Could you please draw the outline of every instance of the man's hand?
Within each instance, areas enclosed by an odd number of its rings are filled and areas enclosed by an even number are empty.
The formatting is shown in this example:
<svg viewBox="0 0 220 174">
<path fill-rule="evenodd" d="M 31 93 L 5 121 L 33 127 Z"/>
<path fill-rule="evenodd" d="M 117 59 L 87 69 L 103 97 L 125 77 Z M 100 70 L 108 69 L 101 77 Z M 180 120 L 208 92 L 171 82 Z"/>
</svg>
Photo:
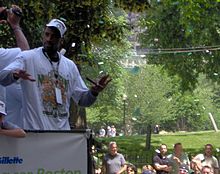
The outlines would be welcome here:
<svg viewBox="0 0 220 174">
<path fill-rule="evenodd" d="M 179 164 L 181 164 L 181 162 L 179 158 L 175 156 L 174 155 L 173 160 L 174 160 Z"/>
<path fill-rule="evenodd" d="M 15 79 L 19 79 L 20 78 L 26 80 L 33 81 L 37 81 L 33 78 L 32 78 L 30 74 L 29 74 L 24 70 L 17 70 L 13 72 L 13 76 Z"/>
<path fill-rule="evenodd" d="M 16 12 L 22 13 L 22 11 L 18 6 L 14 5 L 13 4 L 9 10 L 7 10 L 7 21 L 10 25 L 12 29 L 17 29 L 21 27 L 19 25 L 21 17 L 13 12 L 14 11 L 18 11 Z"/>
<path fill-rule="evenodd" d="M 0 13 L 4 13 L 4 11 L 6 12 L 7 20 L 0 20 L 1 25 L 3 23 L 7 23 L 7 21 L 10 25 L 12 29 L 17 29 L 21 27 L 19 25 L 21 17 L 13 12 L 14 11 L 15 11 L 20 14 L 22 14 L 22 10 L 17 6 L 16 5 L 12 5 L 10 9 L 6 9 L 6 7 L 0 7 Z"/>
<path fill-rule="evenodd" d="M 93 95 L 97 96 L 99 93 L 100 92 L 104 89 L 105 89 L 105 88 L 112 79 L 108 76 L 110 75 L 104 75 L 102 76 L 96 80 L 95 81 L 91 80 L 89 80 L 89 81 L 93 83 L 92 88 L 91 86 L 91 91 Z M 88 81 L 88 77 L 87 79 Z"/>
<path fill-rule="evenodd" d="M 173 169 L 172 168 L 171 166 L 163 165 L 164 167 L 161 169 L 164 171 L 169 172 Z"/>
</svg>

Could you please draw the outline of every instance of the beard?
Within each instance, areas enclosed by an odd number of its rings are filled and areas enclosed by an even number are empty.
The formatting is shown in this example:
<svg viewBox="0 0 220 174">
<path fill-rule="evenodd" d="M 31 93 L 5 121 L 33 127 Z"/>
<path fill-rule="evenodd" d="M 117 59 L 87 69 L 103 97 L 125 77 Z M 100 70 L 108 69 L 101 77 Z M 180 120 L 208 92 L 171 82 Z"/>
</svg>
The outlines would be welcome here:
<svg viewBox="0 0 220 174">
<path fill-rule="evenodd" d="M 58 47 L 55 46 L 50 44 L 44 44 L 43 46 L 45 51 L 49 53 L 53 53 L 58 51 Z"/>
</svg>

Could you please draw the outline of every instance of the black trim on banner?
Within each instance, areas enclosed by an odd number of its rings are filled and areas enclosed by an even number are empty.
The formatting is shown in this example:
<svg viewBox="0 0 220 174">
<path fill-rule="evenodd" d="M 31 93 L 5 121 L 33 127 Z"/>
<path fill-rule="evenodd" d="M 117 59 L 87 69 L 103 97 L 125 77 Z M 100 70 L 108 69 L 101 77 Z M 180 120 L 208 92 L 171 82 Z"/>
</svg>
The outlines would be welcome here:
<svg viewBox="0 0 220 174">
<path fill-rule="evenodd" d="M 76 129 L 72 130 L 25 130 L 25 132 L 41 133 L 52 133 L 50 132 L 57 133 L 84 133 L 91 132 L 91 129 Z"/>
</svg>

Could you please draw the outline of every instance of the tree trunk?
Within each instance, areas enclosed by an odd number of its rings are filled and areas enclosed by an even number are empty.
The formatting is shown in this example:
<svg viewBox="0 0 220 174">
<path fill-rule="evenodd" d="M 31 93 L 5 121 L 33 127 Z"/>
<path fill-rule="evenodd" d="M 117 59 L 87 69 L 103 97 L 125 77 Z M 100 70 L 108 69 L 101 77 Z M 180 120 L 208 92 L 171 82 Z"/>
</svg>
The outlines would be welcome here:
<svg viewBox="0 0 220 174">
<path fill-rule="evenodd" d="M 79 107 L 71 98 L 70 109 L 70 118 L 69 118 L 71 129 L 83 129 L 87 128 L 86 113 L 86 109 L 83 107 Z"/>
</svg>

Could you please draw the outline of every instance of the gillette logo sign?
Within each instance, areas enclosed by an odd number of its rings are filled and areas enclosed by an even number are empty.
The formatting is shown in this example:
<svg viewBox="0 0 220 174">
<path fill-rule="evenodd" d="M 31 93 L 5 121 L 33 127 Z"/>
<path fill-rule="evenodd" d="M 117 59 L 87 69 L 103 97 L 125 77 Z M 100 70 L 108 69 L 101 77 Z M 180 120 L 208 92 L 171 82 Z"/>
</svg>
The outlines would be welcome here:
<svg viewBox="0 0 220 174">
<path fill-rule="evenodd" d="M 0 155 L 0 164 L 22 164 L 23 163 L 23 159 L 18 157 L 7 157 L 3 156 L 2 158 Z"/>
</svg>

